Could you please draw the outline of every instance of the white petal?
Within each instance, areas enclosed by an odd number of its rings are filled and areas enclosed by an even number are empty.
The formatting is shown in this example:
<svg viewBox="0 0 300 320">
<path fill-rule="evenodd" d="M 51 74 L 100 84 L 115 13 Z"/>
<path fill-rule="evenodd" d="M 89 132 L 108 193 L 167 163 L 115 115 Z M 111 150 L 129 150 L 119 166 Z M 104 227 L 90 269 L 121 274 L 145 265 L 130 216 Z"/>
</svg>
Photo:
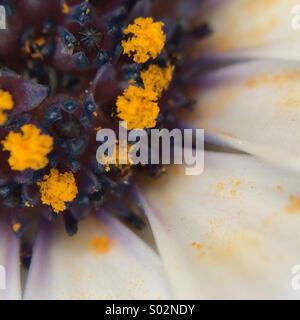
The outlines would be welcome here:
<svg viewBox="0 0 300 320">
<path fill-rule="evenodd" d="M 300 180 L 297 176 L 273 169 L 247 155 L 241 155 L 206 152 L 204 175 L 198 176 L 185 176 L 183 167 L 177 166 L 156 182 L 146 182 L 141 192 L 153 232 L 176 298 L 224 299 L 247 298 L 255 299 L 266 298 L 300 298 L 300 291 L 294 291 L 292 287 L 292 266 L 300 264 L 300 239 L 299 235 L 300 217 Z"/>
<path fill-rule="evenodd" d="M 193 126 L 206 129 L 216 137 L 232 146 L 253 154 L 279 165 L 291 167 L 300 170 L 300 125 L 300 68 L 297 64 L 292 62 L 257 61 L 231 66 L 223 69 L 203 78 L 197 90 L 197 102 L 194 112 L 187 119 Z"/>
<path fill-rule="evenodd" d="M 300 60 L 300 47 L 299 38 L 300 30 L 295 30 L 292 23 L 296 19 L 298 25 L 300 20 L 295 13 L 292 13 L 293 8 L 299 4 L 299 0 L 260 0 L 256 1 L 250 0 L 228 0 L 224 1 L 209 1 L 210 7 L 204 11 L 201 20 L 208 22 L 213 31 L 212 35 L 206 39 L 199 42 L 199 52 L 204 55 L 211 54 L 226 56 L 273 57 Z"/>
<path fill-rule="evenodd" d="M 160 262 L 156 254 L 143 242 L 128 229 L 111 218 L 100 221 L 94 218 L 90 218 L 79 224 L 79 232 L 73 237 L 69 237 L 62 228 L 57 225 L 51 228 L 47 227 L 40 232 L 34 250 L 28 279 L 25 289 L 25 299 L 150 299 L 161 299 L 169 297 L 165 280 L 163 276 Z M 102 236 L 109 237 L 108 251 L 101 250 L 99 251 L 92 248 L 92 241 Z"/>
<path fill-rule="evenodd" d="M 1 222 L 0 225 L 0 300 L 19 300 L 21 297 L 20 268 L 20 250 L 19 241 L 17 237 L 9 230 L 9 227 Z"/>
</svg>

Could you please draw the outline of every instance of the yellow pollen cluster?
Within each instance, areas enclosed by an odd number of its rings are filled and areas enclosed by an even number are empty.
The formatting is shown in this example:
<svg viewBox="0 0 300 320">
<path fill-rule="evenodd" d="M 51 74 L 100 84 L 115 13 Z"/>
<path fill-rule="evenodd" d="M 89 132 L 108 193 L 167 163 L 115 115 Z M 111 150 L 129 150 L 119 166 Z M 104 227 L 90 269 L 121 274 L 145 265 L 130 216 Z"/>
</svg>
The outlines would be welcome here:
<svg viewBox="0 0 300 320">
<path fill-rule="evenodd" d="M 9 110 L 11 110 L 13 107 L 14 102 L 13 101 L 12 95 L 7 91 L 1 90 L 0 88 L 0 125 L 3 125 L 6 121 L 7 117 L 4 111 Z"/>
<path fill-rule="evenodd" d="M 68 4 L 65 2 L 64 1 L 62 7 L 62 11 L 64 14 L 68 14 L 70 12 L 70 8 Z"/>
<path fill-rule="evenodd" d="M 147 69 L 141 72 L 141 77 L 144 87 L 143 89 L 135 85 L 134 81 L 128 82 L 132 84 L 123 92 L 123 95 L 118 97 L 116 103 L 118 115 L 120 119 L 127 122 L 127 127 L 129 130 L 136 129 L 153 128 L 156 124 L 156 120 L 159 113 L 159 107 L 157 102 L 163 91 L 167 89 L 172 79 L 174 67 L 169 64 L 166 68 L 162 68 L 157 65 L 150 65 Z M 145 18 L 140 18 L 135 19 L 134 24 L 129 25 L 124 31 L 125 35 L 131 35 L 128 40 L 122 42 L 124 53 L 130 56 L 133 55 L 133 60 L 138 63 L 146 63 L 150 58 L 155 59 L 160 53 L 164 46 L 166 38 L 162 30 L 163 22 L 154 22 L 151 17 Z"/>
<path fill-rule="evenodd" d="M 156 65 L 150 65 L 149 68 L 141 73 L 141 78 L 143 82 L 144 86 L 147 91 L 151 91 L 159 98 L 164 90 L 167 90 L 172 79 L 174 67 L 169 65 L 168 67 L 164 68 L 162 68 Z"/>
<path fill-rule="evenodd" d="M 118 97 L 116 105 L 117 105 L 118 116 L 123 120 L 127 122 L 127 127 L 129 130 L 136 129 L 153 128 L 156 124 L 156 119 L 159 112 L 159 108 L 157 101 L 160 97 L 163 91 L 167 89 L 172 78 L 174 68 L 173 66 L 169 66 L 164 69 L 156 65 L 150 65 L 149 68 L 141 73 L 141 78 L 145 87 L 142 88 L 132 85 L 127 88 L 124 92 L 123 95 Z"/>
<path fill-rule="evenodd" d="M 78 190 L 74 176 L 72 172 L 61 173 L 56 169 L 51 169 L 50 174 L 43 177 L 43 181 L 38 184 L 40 188 L 41 200 L 43 204 L 50 205 L 53 209 L 54 212 L 58 213 L 64 211 L 66 208 L 65 202 L 69 202 L 73 200 L 77 196 Z"/>
<path fill-rule="evenodd" d="M 156 99 L 155 95 L 151 92 L 139 87 L 131 85 L 124 91 L 123 95 L 118 97 L 116 103 L 117 107 L 118 115 L 121 119 L 127 122 L 127 127 L 129 130 L 136 129 L 153 128 L 156 124 L 156 119 L 159 112 L 159 108 Z"/>
<path fill-rule="evenodd" d="M 22 225 L 18 223 L 14 223 L 12 226 L 12 230 L 16 233 L 18 233 L 20 230 L 22 226 L 20 226 Z"/>
<path fill-rule="evenodd" d="M 129 39 L 125 41 L 122 41 L 122 46 L 124 50 L 124 54 L 126 54 L 129 56 L 133 56 L 133 60 L 137 63 L 143 63 L 147 62 L 150 58 L 155 59 L 161 52 L 164 46 L 166 38 L 162 28 L 164 24 L 161 22 L 154 22 L 151 17 L 145 18 L 139 17 L 134 20 L 134 24 L 130 24 L 124 31 L 124 35 L 130 35 Z"/>
<path fill-rule="evenodd" d="M 47 155 L 52 151 L 53 145 L 53 138 L 50 136 L 45 134 L 41 134 L 40 129 L 35 126 L 30 124 L 26 124 L 21 127 L 21 133 L 14 132 L 10 132 L 6 138 L 2 143 L 4 147 L 3 150 L 10 151 L 10 156 L 8 160 L 10 166 L 12 170 L 22 171 L 28 169 L 38 170 L 44 168 L 48 164 L 48 160 Z"/>
</svg>

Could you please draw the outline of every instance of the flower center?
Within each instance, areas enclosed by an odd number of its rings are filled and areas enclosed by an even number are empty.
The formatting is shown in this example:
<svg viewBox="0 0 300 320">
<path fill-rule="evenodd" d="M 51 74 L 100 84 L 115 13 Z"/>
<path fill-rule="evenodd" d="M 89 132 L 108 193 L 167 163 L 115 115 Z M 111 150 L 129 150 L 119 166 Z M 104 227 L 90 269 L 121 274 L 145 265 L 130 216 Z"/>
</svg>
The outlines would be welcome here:
<svg viewBox="0 0 300 320">
<path fill-rule="evenodd" d="M 128 222 L 133 228 L 142 228 L 144 217 L 143 207 L 135 200 L 134 184 L 137 174 L 146 173 L 153 177 L 159 177 L 165 170 L 162 164 L 134 163 L 140 151 L 128 138 L 116 137 L 124 128 L 117 132 L 121 121 L 127 121 L 127 130 L 144 129 L 148 139 L 151 134 L 150 128 L 164 129 L 174 127 L 177 122 L 178 110 L 190 109 L 194 103 L 186 95 L 193 75 L 198 70 L 188 61 L 192 47 L 187 53 L 184 48 L 190 46 L 207 32 L 207 28 L 199 30 L 195 22 L 186 17 L 183 24 L 170 17 L 164 17 L 164 23 L 155 17 L 145 16 L 149 11 L 163 16 L 156 6 L 152 8 L 153 1 L 63 0 L 41 5 L 18 5 L 16 1 L 9 1 L 18 19 L 18 26 L 8 25 L 9 33 L 15 36 L 15 41 L 9 40 L 0 64 L 14 72 L 3 70 L 0 75 L 1 83 L 6 84 L 0 87 L 0 123 L 2 132 L 6 132 L 2 138 L 4 165 L 9 166 L 7 172 L 3 172 L 3 182 L 0 187 L 0 201 L 4 207 L 22 209 L 24 215 L 15 210 L 9 222 L 13 231 L 21 238 L 29 231 L 29 226 L 42 216 L 55 224 L 57 213 L 61 213 L 66 231 L 70 236 L 76 233 L 78 223 L 86 216 L 103 208 L 109 208 L 109 212 Z M 97 150 L 96 133 L 100 130 L 111 129 L 115 135 L 116 148 L 112 154 L 108 151 L 99 162 Z M 94 240 L 95 251 L 106 251 L 107 239 L 101 238 Z M 32 19 L 27 15 L 31 7 L 36 9 L 38 19 Z M 183 80 L 180 73 L 173 72 L 178 67 L 185 71 Z M 176 78 L 169 93 L 165 94 L 175 74 Z M 6 88 L 14 88 L 11 95 Z M 152 152 L 150 143 L 148 151 Z"/>
</svg>

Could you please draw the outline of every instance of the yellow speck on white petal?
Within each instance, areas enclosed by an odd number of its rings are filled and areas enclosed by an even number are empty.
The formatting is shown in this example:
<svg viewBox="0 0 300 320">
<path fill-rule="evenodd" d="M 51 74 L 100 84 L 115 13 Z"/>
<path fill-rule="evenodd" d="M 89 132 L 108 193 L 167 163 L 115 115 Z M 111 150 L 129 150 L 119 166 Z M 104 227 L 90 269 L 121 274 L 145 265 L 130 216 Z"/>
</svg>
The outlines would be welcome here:
<svg viewBox="0 0 300 320">
<path fill-rule="evenodd" d="M 109 235 L 100 235 L 102 236 L 97 236 L 92 238 L 90 242 L 90 246 L 93 252 L 97 254 L 98 255 L 107 253 L 110 251 L 112 244 L 112 240 L 107 236 Z"/>
<path fill-rule="evenodd" d="M 240 189 L 241 187 L 241 181 L 236 179 L 232 179 L 228 181 L 226 181 L 218 182 L 215 187 L 215 190 L 218 195 L 222 197 L 225 197 L 236 198 L 241 195 Z"/>
<path fill-rule="evenodd" d="M 290 195 L 289 200 L 289 202 L 285 209 L 287 213 L 292 214 L 300 213 L 300 197 L 298 197 L 294 195 Z"/>
</svg>

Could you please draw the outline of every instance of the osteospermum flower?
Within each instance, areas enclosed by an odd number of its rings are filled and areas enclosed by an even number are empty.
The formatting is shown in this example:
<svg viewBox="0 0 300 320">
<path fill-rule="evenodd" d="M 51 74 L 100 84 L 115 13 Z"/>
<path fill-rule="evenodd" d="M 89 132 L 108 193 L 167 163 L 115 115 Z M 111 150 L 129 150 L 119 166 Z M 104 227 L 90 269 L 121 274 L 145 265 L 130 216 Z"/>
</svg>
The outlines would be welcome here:
<svg viewBox="0 0 300 320">
<path fill-rule="evenodd" d="M 0 299 L 72 299 L 265 298 L 294 298 L 298 295 L 291 285 L 291 270 L 299 261 L 299 211 L 297 133 L 298 82 L 297 57 L 299 53 L 281 48 L 281 38 L 292 40 L 295 31 L 285 28 L 284 10 L 290 14 L 291 1 L 204 1 L 153 1 L 143 0 L 85 1 L 73 0 L 44 2 L 21 0 L 4 2 L 7 13 L 7 30 L 0 30 L 0 99 L 0 108 L 3 118 L 0 134 L 3 145 L 0 174 L 0 264 L 6 267 L 7 275 L 6 290 L 0 290 Z M 103 164 L 96 162 L 96 132 L 101 128 L 115 129 L 120 120 L 127 120 L 127 131 L 134 129 L 203 127 L 208 131 L 204 173 L 200 176 L 185 176 L 185 166 L 163 167 L 159 165 L 120 165 L 120 153 L 114 165 L 109 158 Z M 20 259 L 26 279 L 21 287 Z"/>
</svg>

